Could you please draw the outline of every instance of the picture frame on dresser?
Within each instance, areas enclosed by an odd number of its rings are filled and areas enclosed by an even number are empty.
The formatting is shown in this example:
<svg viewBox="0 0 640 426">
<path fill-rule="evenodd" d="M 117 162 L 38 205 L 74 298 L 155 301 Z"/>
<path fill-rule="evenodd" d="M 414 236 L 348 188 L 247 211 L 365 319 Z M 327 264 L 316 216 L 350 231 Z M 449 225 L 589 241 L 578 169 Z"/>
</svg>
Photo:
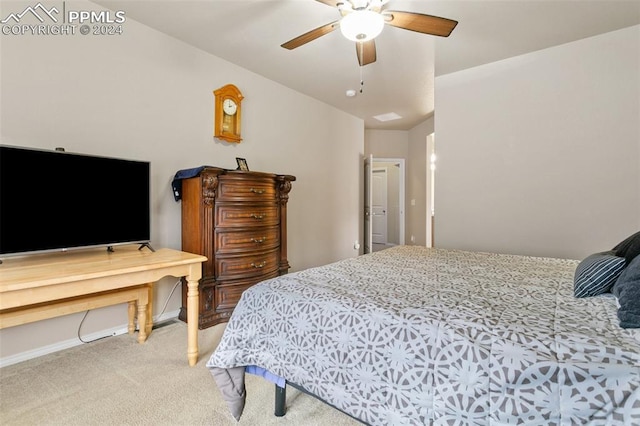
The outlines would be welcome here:
<svg viewBox="0 0 640 426">
<path fill-rule="evenodd" d="M 238 166 L 238 170 L 245 171 L 249 171 L 248 165 L 246 159 L 242 158 L 236 157 L 236 161 Z"/>
</svg>

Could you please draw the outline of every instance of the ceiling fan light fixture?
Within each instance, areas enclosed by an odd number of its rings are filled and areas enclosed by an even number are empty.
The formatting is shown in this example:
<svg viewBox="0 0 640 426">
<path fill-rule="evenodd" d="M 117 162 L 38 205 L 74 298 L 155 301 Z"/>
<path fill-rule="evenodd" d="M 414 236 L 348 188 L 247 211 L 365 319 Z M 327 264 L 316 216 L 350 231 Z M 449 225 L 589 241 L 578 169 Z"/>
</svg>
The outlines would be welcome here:
<svg viewBox="0 0 640 426">
<path fill-rule="evenodd" d="M 340 28 L 343 35 L 349 40 L 359 42 L 365 42 L 373 39 L 379 35 L 382 31 L 384 26 L 384 18 L 381 14 L 368 10 L 356 10 L 343 17 L 340 21 Z"/>
</svg>

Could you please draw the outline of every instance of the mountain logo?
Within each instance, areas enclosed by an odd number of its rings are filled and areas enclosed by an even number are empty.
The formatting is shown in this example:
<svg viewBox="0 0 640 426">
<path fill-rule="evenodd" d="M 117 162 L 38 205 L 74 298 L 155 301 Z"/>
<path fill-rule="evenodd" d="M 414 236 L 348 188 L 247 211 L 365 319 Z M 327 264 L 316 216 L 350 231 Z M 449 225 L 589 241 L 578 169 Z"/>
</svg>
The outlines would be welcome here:
<svg viewBox="0 0 640 426">
<path fill-rule="evenodd" d="M 22 19 L 26 16 L 35 16 L 41 23 L 45 23 L 45 18 L 48 17 L 52 21 L 57 24 L 58 20 L 55 15 L 59 14 L 59 10 L 55 7 L 48 9 L 39 2 L 36 6 L 29 6 L 20 13 L 11 13 L 4 19 L 0 23 L 5 24 L 14 21 L 14 23 L 20 23 Z"/>
</svg>

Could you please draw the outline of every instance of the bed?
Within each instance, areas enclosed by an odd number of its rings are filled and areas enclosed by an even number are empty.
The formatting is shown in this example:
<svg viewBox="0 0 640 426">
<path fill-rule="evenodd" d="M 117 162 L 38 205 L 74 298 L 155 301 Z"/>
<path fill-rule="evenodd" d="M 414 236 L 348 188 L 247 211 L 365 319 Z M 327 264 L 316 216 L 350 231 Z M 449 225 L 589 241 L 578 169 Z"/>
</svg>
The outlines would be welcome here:
<svg viewBox="0 0 640 426">
<path fill-rule="evenodd" d="M 401 246 L 278 277 L 258 284 L 245 291 L 207 365 L 236 419 L 240 417 L 244 404 L 244 375 L 247 366 L 258 366 L 270 379 L 293 384 L 364 423 L 374 425 L 485 424 L 621 424 L 640 424 L 640 330 L 619 327 L 617 298 L 610 293 L 584 298 L 574 298 L 574 275 L 579 261 L 409 246 Z"/>
</svg>

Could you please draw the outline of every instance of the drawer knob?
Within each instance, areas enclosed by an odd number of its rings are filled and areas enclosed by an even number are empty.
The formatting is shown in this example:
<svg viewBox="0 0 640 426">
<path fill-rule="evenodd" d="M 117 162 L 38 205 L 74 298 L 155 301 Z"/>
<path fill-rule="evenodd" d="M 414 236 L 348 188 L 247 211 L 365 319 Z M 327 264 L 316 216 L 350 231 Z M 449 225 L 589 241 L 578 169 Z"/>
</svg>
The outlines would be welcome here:
<svg viewBox="0 0 640 426">
<path fill-rule="evenodd" d="M 266 237 L 262 237 L 257 239 L 255 238 L 251 238 L 251 241 L 255 243 L 262 244 L 266 239 Z"/>
<path fill-rule="evenodd" d="M 260 189 L 250 188 L 250 192 L 254 193 L 255 194 L 262 194 L 266 191 L 264 189 Z"/>
<path fill-rule="evenodd" d="M 264 261 L 257 264 L 252 262 L 251 265 L 252 267 L 257 269 L 258 268 L 262 268 L 266 265 L 266 261 Z"/>
<path fill-rule="evenodd" d="M 251 216 L 252 217 L 257 220 L 260 220 L 264 218 L 264 214 L 260 214 L 252 213 Z"/>
</svg>

